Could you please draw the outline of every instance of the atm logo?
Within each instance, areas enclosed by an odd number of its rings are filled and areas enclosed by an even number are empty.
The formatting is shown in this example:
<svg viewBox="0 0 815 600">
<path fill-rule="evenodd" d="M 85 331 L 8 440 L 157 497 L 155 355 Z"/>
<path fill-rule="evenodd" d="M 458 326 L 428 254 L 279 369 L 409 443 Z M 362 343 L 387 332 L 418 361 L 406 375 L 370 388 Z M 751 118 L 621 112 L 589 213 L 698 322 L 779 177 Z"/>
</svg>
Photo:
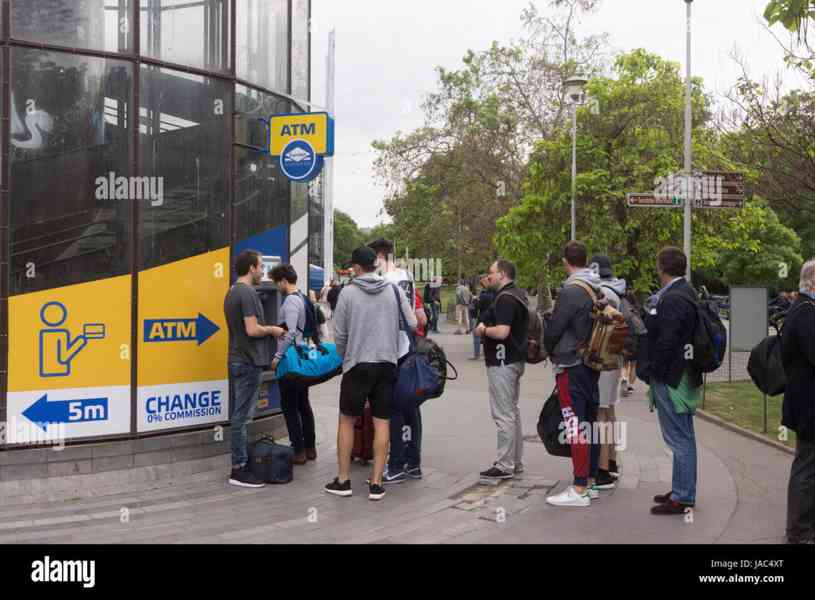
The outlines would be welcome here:
<svg viewBox="0 0 815 600">
<path fill-rule="evenodd" d="M 149 319 L 144 321 L 144 342 L 182 342 L 195 341 L 199 347 L 221 329 L 205 316 L 199 313 L 197 318 L 181 319 Z"/>
<path fill-rule="evenodd" d="M 271 116 L 266 122 L 269 128 L 269 154 L 273 157 L 279 157 L 284 155 L 288 147 L 294 142 L 298 141 L 307 143 L 312 147 L 315 154 L 322 157 L 329 157 L 334 155 L 334 120 L 326 113 L 295 113 L 297 114 L 275 115 Z"/>
<path fill-rule="evenodd" d="M 316 123 L 304 124 L 299 124 L 295 123 L 290 125 L 283 125 L 281 129 L 280 135 L 285 136 L 294 136 L 317 135 L 317 127 Z"/>
</svg>

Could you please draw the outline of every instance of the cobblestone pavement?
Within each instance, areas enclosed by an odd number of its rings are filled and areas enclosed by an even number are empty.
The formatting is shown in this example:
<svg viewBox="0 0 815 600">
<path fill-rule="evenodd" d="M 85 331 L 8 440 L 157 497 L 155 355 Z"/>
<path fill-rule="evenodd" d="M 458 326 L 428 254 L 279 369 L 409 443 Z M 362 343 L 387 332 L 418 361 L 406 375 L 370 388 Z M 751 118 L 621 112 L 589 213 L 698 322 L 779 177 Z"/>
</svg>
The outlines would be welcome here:
<svg viewBox="0 0 815 600">
<path fill-rule="evenodd" d="M 479 485 L 477 473 L 493 463 L 496 442 L 495 429 L 489 413 L 484 362 L 467 360 L 472 349 L 471 337 L 450 335 L 452 328 L 437 337 L 460 372 L 459 380 L 448 383 L 446 396 L 428 403 L 424 409 L 423 479 L 392 487 L 381 503 L 367 500 L 368 467 L 354 465 L 352 475 L 355 494 L 351 499 L 328 496 L 321 487 L 336 475 L 337 379 L 313 390 L 312 399 L 318 420 L 318 461 L 296 468 L 293 483 L 251 491 L 227 486 L 228 456 L 216 468 L 162 483 L 122 486 L 120 492 L 82 500 L 0 506 L 0 543 L 482 543 L 774 543 L 783 541 L 786 487 L 792 456 L 698 419 L 696 423 L 699 448 L 699 503 L 691 518 L 650 516 L 651 496 L 670 490 L 671 464 L 654 415 L 648 411 L 643 386 L 617 410 L 625 429 L 626 449 L 620 454 L 624 472 L 617 489 L 605 493 L 587 509 L 554 508 L 545 504 L 545 495 L 570 483 L 570 460 L 548 456 L 534 432 L 541 405 L 554 386 L 549 366 L 530 366 L 522 384 L 522 416 L 526 435 L 524 476 L 496 487 Z"/>
</svg>

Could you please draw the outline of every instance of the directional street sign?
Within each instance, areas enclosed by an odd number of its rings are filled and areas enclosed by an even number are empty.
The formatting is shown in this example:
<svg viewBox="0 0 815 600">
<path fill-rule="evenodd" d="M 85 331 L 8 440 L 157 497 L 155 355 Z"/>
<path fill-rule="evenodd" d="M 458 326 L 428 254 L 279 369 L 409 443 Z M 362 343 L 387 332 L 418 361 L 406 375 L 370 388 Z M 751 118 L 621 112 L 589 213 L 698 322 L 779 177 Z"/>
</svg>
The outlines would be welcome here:
<svg viewBox="0 0 815 600">
<path fill-rule="evenodd" d="M 687 199 L 691 200 L 693 208 L 743 208 L 745 199 L 744 177 L 741 173 L 718 172 L 697 172 L 690 178 L 681 173 L 657 178 L 654 192 L 628 194 L 628 206 L 633 207 L 650 207 L 683 208 Z"/>
</svg>

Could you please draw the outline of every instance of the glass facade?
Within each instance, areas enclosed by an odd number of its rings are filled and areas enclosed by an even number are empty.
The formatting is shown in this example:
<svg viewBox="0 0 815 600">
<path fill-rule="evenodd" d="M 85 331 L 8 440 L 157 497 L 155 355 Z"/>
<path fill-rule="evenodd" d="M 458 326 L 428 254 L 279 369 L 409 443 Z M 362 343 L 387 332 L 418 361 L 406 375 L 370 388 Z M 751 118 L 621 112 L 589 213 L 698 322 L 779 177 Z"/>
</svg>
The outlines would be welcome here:
<svg viewBox="0 0 815 600">
<path fill-rule="evenodd" d="M 206 294 L 210 284 L 222 303 L 223 278 L 229 279 L 231 256 L 243 243 L 256 244 L 277 234 L 282 260 L 290 260 L 290 227 L 308 221 L 307 247 L 299 245 L 311 264 L 322 257 L 322 181 L 293 185 L 280 173 L 278 161 L 265 153 L 269 133 L 262 120 L 276 114 L 306 110 L 310 94 L 310 0 L 10 0 L 9 22 L 1 23 L 0 93 L 11 110 L 0 136 L 8 165 L 3 165 L 0 218 L 0 422 L 25 412 L 27 394 L 65 390 L 77 395 L 94 380 L 92 360 L 114 363 L 134 377 L 109 378 L 110 402 L 121 396 L 131 401 L 129 435 L 146 430 L 139 426 L 142 395 L 148 413 L 161 384 L 161 358 L 152 358 L 158 348 L 209 348 L 210 361 L 219 335 L 225 335 L 213 308 L 202 312 L 172 296 Z M 65 337 L 73 351 L 48 357 L 44 334 Z M 152 298 L 162 291 L 162 268 L 180 283 L 166 287 L 168 298 Z M 104 423 L 74 439 L 104 439 Z M 212 386 L 213 380 L 201 369 L 185 380 Z M 8 345 L 30 348 L 22 359 L 9 360 Z M 94 357 L 93 350 L 116 339 L 115 351 Z M 188 320 L 205 329 L 184 346 L 184 333 L 195 332 Z M 125 414 L 112 435 L 129 431 Z M 187 269 L 204 273 L 201 285 Z M 153 369 L 155 382 L 142 375 Z M 93 317 L 96 302 L 105 308 Z M 174 423 L 168 431 L 186 427 Z"/>
</svg>

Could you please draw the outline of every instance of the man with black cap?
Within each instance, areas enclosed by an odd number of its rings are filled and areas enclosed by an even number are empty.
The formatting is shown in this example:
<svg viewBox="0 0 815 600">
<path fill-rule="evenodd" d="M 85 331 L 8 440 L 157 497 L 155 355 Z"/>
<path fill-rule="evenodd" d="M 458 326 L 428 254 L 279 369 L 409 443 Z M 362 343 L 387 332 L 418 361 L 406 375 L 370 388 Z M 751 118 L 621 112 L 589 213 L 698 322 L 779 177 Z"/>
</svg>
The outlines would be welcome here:
<svg viewBox="0 0 815 600">
<path fill-rule="evenodd" d="M 369 500 L 381 500 L 385 494 L 382 479 L 390 439 L 389 430 L 393 390 L 399 356 L 400 334 L 400 306 L 409 327 L 415 330 L 418 323 L 406 296 L 376 272 L 377 255 L 371 248 L 363 247 L 355 250 L 350 261 L 355 277 L 340 295 L 334 316 L 335 338 L 338 353 L 343 359 L 343 375 L 340 394 L 340 411 L 338 437 L 339 476 L 324 488 L 327 493 L 339 496 L 351 496 L 350 466 L 354 437 L 354 424 L 356 419 L 362 416 L 366 401 L 370 401 L 374 423 L 374 466 L 369 487 Z"/>
<path fill-rule="evenodd" d="M 598 422 L 602 424 L 601 433 L 598 472 L 595 484 L 598 490 L 606 490 L 613 489 L 616 484 L 616 477 L 619 472 L 616 451 L 617 442 L 614 435 L 616 431 L 616 407 L 619 402 L 619 392 L 623 366 L 621 358 L 619 369 L 602 372 L 598 381 L 600 405 L 598 413 Z M 598 255 L 591 258 L 590 267 L 596 270 L 601 279 L 600 285 L 605 297 L 613 308 L 621 311 L 622 299 L 626 292 L 627 284 L 625 280 L 614 278 L 610 259 L 603 255 Z"/>
<path fill-rule="evenodd" d="M 420 407 L 415 406 L 405 411 L 396 411 L 391 414 L 390 423 L 390 453 L 387 468 L 383 478 L 384 485 L 399 484 L 409 479 L 414 480 L 422 479 L 421 460 L 422 431 L 422 420 Z M 420 326 L 425 326 L 427 322 L 425 311 L 417 306 L 414 280 L 409 271 L 397 267 L 393 259 L 394 251 L 394 242 L 381 238 L 367 244 L 377 255 L 377 272 L 388 282 L 396 285 L 403 291 Z M 410 341 L 406 332 L 402 331 L 400 335 L 398 356 L 400 361 L 406 357 L 410 349 Z"/>
</svg>

